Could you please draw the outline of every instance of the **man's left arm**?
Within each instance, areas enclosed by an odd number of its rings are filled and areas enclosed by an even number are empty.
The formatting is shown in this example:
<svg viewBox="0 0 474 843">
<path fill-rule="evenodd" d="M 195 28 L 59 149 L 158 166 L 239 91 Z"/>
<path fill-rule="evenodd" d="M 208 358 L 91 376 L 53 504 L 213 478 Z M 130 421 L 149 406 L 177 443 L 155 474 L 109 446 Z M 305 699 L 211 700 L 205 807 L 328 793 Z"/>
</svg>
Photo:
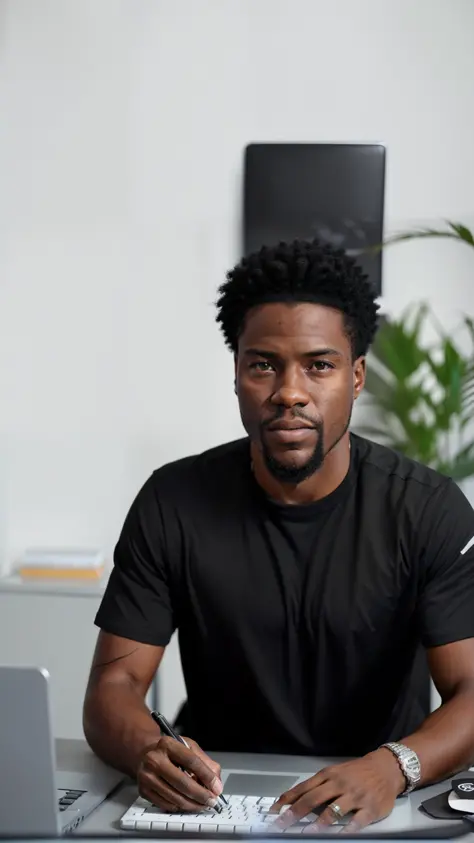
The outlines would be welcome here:
<svg viewBox="0 0 474 843">
<path fill-rule="evenodd" d="M 381 747 L 363 757 L 326 768 L 304 782 L 282 795 L 274 807 L 275 812 L 287 805 L 291 806 L 276 822 L 281 829 L 286 828 L 309 813 L 326 805 L 315 824 L 320 828 L 332 824 L 348 813 L 353 813 L 345 832 L 354 832 L 386 816 L 392 811 L 396 798 L 407 788 L 407 781 L 396 758 L 388 748 Z M 431 675 L 442 700 L 441 706 L 428 717 L 417 731 L 406 737 L 401 737 L 400 743 L 415 751 L 420 761 L 421 771 L 420 786 L 444 779 L 474 764 L 474 637 L 429 649 L 428 653 Z"/>
<path fill-rule="evenodd" d="M 427 649 L 431 676 L 442 700 L 442 705 L 426 719 L 419 730 L 405 738 L 400 741 L 416 752 L 420 760 L 421 770 L 420 785 L 428 784 L 449 777 L 474 764 L 474 637 Z"/>
<path fill-rule="evenodd" d="M 404 745 L 416 753 L 420 763 L 419 787 L 444 779 L 474 764 L 474 511 L 460 489 L 451 481 L 447 481 L 432 497 L 418 526 L 419 550 L 416 561 L 419 566 L 420 593 L 417 610 L 420 637 L 427 651 L 431 675 L 442 700 L 441 706 L 429 715 L 417 731 L 409 735 L 396 737 L 396 742 Z M 396 755 L 387 747 L 380 747 L 360 758 L 328 767 L 306 781 L 283 794 L 274 807 L 275 811 L 290 806 L 276 822 L 284 828 L 311 812 L 323 809 L 317 822 L 318 826 L 330 825 L 348 813 L 353 816 L 346 830 L 352 832 L 388 815 L 393 808 L 397 797 L 404 792 L 408 784 Z"/>
<path fill-rule="evenodd" d="M 448 480 L 430 500 L 418 527 L 419 598 L 417 612 L 420 635 L 427 652 L 431 676 L 441 698 L 442 705 L 428 717 L 417 732 L 399 739 L 416 752 L 420 759 L 421 773 L 420 785 L 427 784 L 450 776 L 474 763 L 474 510 L 461 490 L 453 481 Z"/>
</svg>

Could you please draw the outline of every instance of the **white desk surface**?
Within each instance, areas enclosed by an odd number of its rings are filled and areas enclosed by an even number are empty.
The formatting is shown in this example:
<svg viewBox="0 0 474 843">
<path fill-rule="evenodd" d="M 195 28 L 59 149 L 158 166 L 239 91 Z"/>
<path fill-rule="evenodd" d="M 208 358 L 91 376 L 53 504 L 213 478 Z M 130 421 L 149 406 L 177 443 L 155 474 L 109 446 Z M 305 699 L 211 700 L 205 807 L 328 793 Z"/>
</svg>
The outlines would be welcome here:
<svg viewBox="0 0 474 843">
<path fill-rule="evenodd" d="M 236 753 L 210 753 L 223 767 L 235 769 L 288 772 L 313 774 L 323 767 L 342 759 L 337 759 L 271 755 L 259 755 Z M 434 830 L 443 826 L 450 825 L 448 821 L 434 821 L 418 809 L 420 803 L 428 798 L 448 789 L 448 783 L 441 783 L 416 791 L 408 796 L 399 799 L 390 817 L 367 829 L 376 836 L 378 832 L 430 829 Z M 138 795 L 136 785 L 127 781 L 78 827 L 78 834 L 96 835 L 111 834 L 125 834 L 119 827 L 119 819 Z M 84 771 L 94 764 L 95 758 L 85 741 L 58 739 L 56 743 L 58 770 Z"/>
</svg>

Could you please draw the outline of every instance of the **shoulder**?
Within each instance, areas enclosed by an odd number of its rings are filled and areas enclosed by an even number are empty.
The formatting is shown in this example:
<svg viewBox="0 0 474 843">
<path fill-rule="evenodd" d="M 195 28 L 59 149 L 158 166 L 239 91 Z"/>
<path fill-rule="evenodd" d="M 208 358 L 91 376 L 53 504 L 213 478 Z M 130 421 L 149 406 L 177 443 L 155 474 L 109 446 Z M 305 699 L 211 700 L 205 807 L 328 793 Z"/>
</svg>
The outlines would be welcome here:
<svg viewBox="0 0 474 843">
<path fill-rule="evenodd" d="M 150 483 L 155 491 L 161 495 L 168 493 L 171 494 L 178 489 L 183 495 L 187 489 L 195 492 L 217 488 L 221 490 L 235 484 L 248 468 L 249 464 L 249 446 L 247 438 L 242 438 L 165 464 L 154 471 L 150 478 Z"/>
<path fill-rule="evenodd" d="M 223 444 L 208 450 L 165 463 L 150 474 L 136 494 L 125 519 L 124 530 L 137 530 L 148 536 L 152 533 L 168 534 L 175 526 L 196 518 L 218 517 L 220 511 L 234 512 L 245 498 L 244 488 L 250 465 L 248 439 L 244 438 L 233 442 Z"/>
<path fill-rule="evenodd" d="M 450 478 L 423 464 L 400 453 L 393 449 L 351 433 L 351 441 L 356 453 L 356 462 L 358 473 L 368 485 L 372 485 L 378 492 L 383 488 L 387 491 L 399 491 L 419 499 L 429 499 L 440 490 L 444 489 L 452 484 Z"/>
<path fill-rule="evenodd" d="M 357 467 L 357 482 L 360 495 L 366 499 L 368 508 L 374 516 L 373 521 L 379 524 L 395 519 L 403 534 L 412 536 L 419 547 L 441 547 L 448 538 L 459 552 L 474 534 L 474 511 L 468 499 L 457 483 L 451 478 L 399 453 L 392 449 L 361 437 L 351 435 L 356 454 L 354 461 Z"/>
</svg>

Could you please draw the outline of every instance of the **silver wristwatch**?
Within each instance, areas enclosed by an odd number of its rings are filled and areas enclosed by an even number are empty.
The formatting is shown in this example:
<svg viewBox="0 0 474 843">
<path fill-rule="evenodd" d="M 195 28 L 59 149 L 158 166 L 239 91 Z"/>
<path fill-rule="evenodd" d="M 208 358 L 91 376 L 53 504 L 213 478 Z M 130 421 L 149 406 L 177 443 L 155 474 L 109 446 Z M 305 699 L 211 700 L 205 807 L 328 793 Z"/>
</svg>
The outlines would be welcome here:
<svg viewBox="0 0 474 843">
<path fill-rule="evenodd" d="M 393 742 L 389 742 L 382 745 L 391 751 L 396 757 L 406 781 L 406 788 L 401 795 L 405 795 L 411 792 L 419 782 L 421 778 L 421 768 L 420 761 L 417 754 L 404 744 Z"/>
</svg>

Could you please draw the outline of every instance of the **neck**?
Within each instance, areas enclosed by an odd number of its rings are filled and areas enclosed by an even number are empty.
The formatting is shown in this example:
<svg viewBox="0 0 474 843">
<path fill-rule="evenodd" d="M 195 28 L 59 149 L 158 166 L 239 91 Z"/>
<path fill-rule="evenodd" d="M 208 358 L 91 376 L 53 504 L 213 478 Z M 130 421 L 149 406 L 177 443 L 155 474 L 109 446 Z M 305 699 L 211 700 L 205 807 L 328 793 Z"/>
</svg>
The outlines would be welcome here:
<svg viewBox="0 0 474 843">
<path fill-rule="evenodd" d="M 348 431 L 326 456 L 321 467 L 312 475 L 300 483 L 286 483 L 273 477 L 266 467 L 261 450 L 255 443 L 251 441 L 251 454 L 253 473 L 258 484 L 270 498 L 280 503 L 296 505 L 302 505 L 314 502 L 323 498 L 330 494 L 341 484 L 347 474 L 350 464 L 350 436 Z"/>
</svg>

